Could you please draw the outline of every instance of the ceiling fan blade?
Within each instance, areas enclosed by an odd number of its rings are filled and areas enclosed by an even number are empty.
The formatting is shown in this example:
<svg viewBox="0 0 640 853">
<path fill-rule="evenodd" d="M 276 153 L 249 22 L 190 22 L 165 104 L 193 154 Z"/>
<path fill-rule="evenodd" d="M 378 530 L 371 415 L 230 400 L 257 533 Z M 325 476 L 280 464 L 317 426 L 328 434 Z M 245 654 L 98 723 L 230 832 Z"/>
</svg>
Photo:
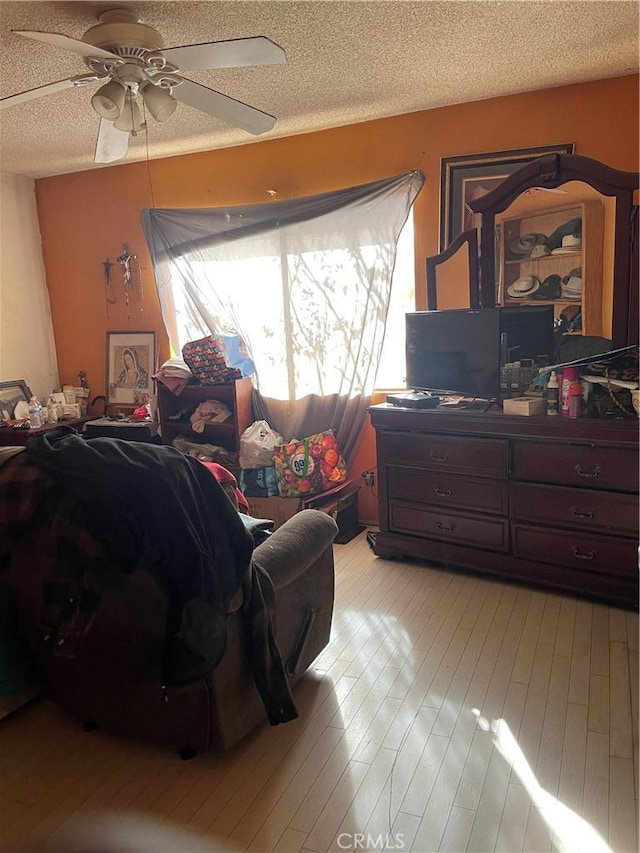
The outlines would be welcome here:
<svg viewBox="0 0 640 853">
<path fill-rule="evenodd" d="M 172 89 L 172 95 L 179 101 L 227 123 L 245 130 L 252 134 L 257 135 L 271 130 L 275 123 L 275 117 L 263 112 L 244 103 L 189 80 L 183 79 L 181 84 Z"/>
<path fill-rule="evenodd" d="M 162 49 L 162 54 L 182 71 L 250 66 L 281 64 L 287 62 L 284 50 L 266 37 L 251 37 L 246 38 L 191 45 Z"/>
<path fill-rule="evenodd" d="M 13 30 L 12 32 L 41 42 L 58 48 L 68 50 L 86 57 L 113 58 L 117 55 L 110 52 L 62 34 L 34 31 L 27 31 Z"/>
<path fill-rule="evenodd" d="M 112 122 L 106 119 L 101 119 L 94 158 L 95 163 L 110 163 L 124 158 L 127 154 L 129 141 L 129 133 L 115 128 Z"/>
<path fill-rule="evenodd" d="M 0 109 L 16 105 L 67 89 L 77 85 L 77 78 L 72 77 L 28 90 L 0 99 Z"/>
</svg>

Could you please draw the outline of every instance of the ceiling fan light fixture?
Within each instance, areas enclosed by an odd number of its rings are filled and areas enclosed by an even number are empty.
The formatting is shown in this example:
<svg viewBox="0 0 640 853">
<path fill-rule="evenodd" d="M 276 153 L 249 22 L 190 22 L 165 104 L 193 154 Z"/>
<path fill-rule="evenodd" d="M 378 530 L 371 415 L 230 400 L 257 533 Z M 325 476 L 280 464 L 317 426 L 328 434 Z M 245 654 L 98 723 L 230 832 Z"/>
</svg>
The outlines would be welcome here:
<svg viewBox="0 0 640 853">
<path fill-rule="evenodd" d="M 149 83 L 142 90 L 142 96 L 145 106 L 156 121 L 163 122 L 170 118 L 177 106 L 177 102 L 166 88 Z"/>
<path fill-rule="evenodd" d="M 124 106 L 119 116 L 113 121 L 114 127 L 119 130 L 135 134 L 142 128 L 142 119 L 139 107 L 132 95 L 128 91 L 125 101 Z"/>
<path fill-rule="evenodd" d="M 127 152 L 130 137 L 147 128 L 146 110 L 158 122 L 167 121 L 176 110 L 177 103 L 255 135 L 269 132 L 277 120 L 274 116 L 248 104 L 183 77 L 180 72 L 280 64 L 287 60 L 283 49 L 264 36 L 240 38 L 165 48 L 160 33 L 140 20 L 135 12 L 127 9 L 109 9 L 98 15 L 98 24 L 86 31 L 81 40 L 61 33 L 19 30 L 13 32 L 47 46 L 66 50 L 83 57 L 90 72 L 0 98 L 0 110 L 87 83 L 97 83 L 101 86 L 91 98 L 92 108 L 101 119 L 94 159 L 98 163 L 110 163 L 123 158 Z"/>
<path fill-rule="evenodd" d="M 113 121 L 119 117 L 124 107 L 126 94 L 125 89 L 122 84 L 115 80 L 111 80 L 103 86 L 92 96 L 91 101 L 92 106 L 96 113 L 103 118 Z"/>
</svg>

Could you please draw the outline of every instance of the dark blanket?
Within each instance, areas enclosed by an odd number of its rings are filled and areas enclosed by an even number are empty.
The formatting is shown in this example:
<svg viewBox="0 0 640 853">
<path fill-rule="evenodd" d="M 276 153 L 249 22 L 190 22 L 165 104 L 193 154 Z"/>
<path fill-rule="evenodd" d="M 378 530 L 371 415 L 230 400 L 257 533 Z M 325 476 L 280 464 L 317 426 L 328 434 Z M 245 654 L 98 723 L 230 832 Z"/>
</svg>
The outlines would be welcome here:
<svg viewBox="0 0 640 853">
<path fill-rule="evenodd" d="M 232 596 L 249 576 L 251 620 L 263 628 L 254 641 L 254 674 L 272 724 L 297 717 L 274 638 L 264 593 L 270 579 L 260 577 L 251 564 L 253 541 L 231 503 L 211 473 L 197 460 L 170 447 L 108 438 L 85 440 L 68 427 L 62 427 L 30 441 L 25 456 L 56 488 L 69 514 L 69 497 L 72 501 L 75 529 L 84 526 L 101 546 L 107 562 L 128 574 L 144 566 L 168 594 L 169 609 L 165 648 L 164 672 L 167 683 L 185 683 L 207 675 L 220 660 L 226 644 L 226 614 Z"/>
</svg>

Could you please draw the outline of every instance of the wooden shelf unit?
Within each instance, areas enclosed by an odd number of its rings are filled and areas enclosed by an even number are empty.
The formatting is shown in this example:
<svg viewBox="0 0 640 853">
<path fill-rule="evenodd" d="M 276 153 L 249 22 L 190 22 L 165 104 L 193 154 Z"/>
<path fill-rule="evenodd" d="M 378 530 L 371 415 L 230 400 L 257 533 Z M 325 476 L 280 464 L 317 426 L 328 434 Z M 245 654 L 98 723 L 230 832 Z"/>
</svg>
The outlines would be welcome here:
<svg viewBox="0 0 640 853">
<path fill-rule="evenodd" d="M 171 444 L 178 435 L 183 435 L 193 442 L 217 445 L 237 454 L 240 446 L 240 437 L 244 431 L 253 421 L 252 400 L 252 381 L 250 376 L 232 382 L 213 385 L 187 385 L 180 395 L 174 395 L 163 383 L 158 382 L 158 404 L 161 436 L 164 444 Z M 217 424 L 206 424 L 203 434 L 192 431 L 189 418 L 199 404 L 208 400 L 215 400 L 225 403 L 230 409 L 233 415 L 227 421 Z M 177 421 L 171 418 L 181 412 L 183 413 Z"/>
<path fill-rule="evenodd" d="M 555 319 L 568 307 L 577 307 L 582 310 L 582 335 L 603 336 L 603 259 L 605 210 L 601 202 L 594 199 L 566 205 L 526 211 L 516 216 L 497 217 L 501 230 L 499 268 L 499 303 L 506 306 L 519 304 L 526 305 L 553 304 Z M 559 227 L 575 217 L 582 220 L 582 237 L 580 251 L 563 254 L 550 254 L 535 258 L 512 259 L 509 255 L 509 246 L 524 234 L 541 233 L 548 237 Z M 582 299 L 561 298 L 552 300 L 513 298 L 508 295 L 507 288 L 523 276 L 536 276 L 542 283 L 549 275 L 556 274 L 562 279 L 579 266 L 582 270 Z"/>
</svg>

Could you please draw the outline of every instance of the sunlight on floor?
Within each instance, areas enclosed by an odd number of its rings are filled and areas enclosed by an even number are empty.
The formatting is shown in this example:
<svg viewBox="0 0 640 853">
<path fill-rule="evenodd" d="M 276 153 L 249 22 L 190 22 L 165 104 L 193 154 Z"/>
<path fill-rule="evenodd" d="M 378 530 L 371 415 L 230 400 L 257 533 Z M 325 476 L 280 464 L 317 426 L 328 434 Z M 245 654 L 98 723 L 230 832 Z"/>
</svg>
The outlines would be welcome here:
<svg viewBox="0 0 640 853">
<path fill-rule="evenodd" d="M 594 829 L 582 818 L 542 788 L 505 720 L 499 719 L 491 722 L 480 714 L 477 708 L 472 709 L 481 729 L 493 732 L 495 745 L 504 758 L 513 769 L 530 796 L 533 804 L 538 810 L 554 834 L 554 848 L 559 851 L 568 851 L 586 853 L 612 853 L 611 849 Z"/>
</svg>

